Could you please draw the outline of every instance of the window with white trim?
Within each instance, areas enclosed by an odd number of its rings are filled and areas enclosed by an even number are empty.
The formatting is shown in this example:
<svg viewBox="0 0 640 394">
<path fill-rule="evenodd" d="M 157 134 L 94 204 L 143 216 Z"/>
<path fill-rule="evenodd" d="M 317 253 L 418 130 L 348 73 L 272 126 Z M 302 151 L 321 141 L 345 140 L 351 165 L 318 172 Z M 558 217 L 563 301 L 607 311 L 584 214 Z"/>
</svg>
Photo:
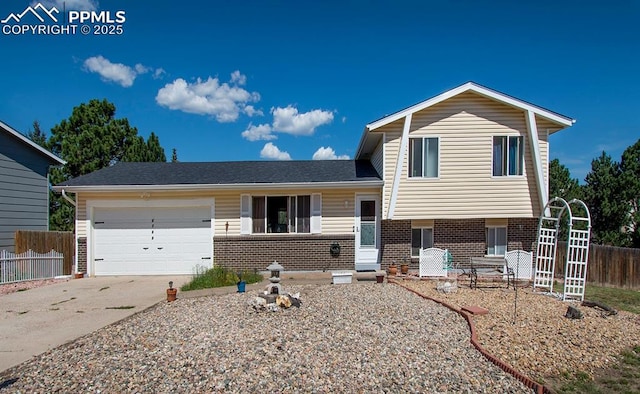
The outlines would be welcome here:
<svg viewBox="0 0 640 394">
<path fill-rule="evenodd" d="M 493 176 L 516 176 L 523 175 L 524 158 L 523 145 L 523 136 L 493 136 Z"/>
<path fill-rule="evenodd" d="M 507 227 L 486 227 L 487 256 L 503 256 L 506 254 L 507 246 Z"/>
<path fill-rule="evenodd" d="M 409 138 L 409 177 L 416 178 L 437 178 L 439 175 L 439 137 L 426 137 L 424 138 Z"/>
<path fill-rule="evenodd" d="M 252 196 L 252 205 L 251 213 L 252 225 L 251 232 L 255 234 L 266 233 L 311 233 L 311 195 L 302 195 L 300 196 Z"/>
<path fill-rule="evenodd" d="M 420 249 L 425 249 L 433 247 L 433 228 L 428 228 L 412 228 L 411 251 L 411 257 L 418 258 L 420 254 Z"/>
</svg>

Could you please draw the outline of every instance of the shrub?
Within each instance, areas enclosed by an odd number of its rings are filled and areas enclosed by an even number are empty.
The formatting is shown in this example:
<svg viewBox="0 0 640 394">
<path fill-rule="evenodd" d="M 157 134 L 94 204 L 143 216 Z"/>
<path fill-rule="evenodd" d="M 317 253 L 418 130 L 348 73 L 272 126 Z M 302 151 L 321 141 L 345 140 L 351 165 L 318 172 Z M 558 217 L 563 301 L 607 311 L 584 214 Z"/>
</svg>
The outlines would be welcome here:
<svg viewBox="0 0 640 394">
<path fill-rule="evenodd" d="M 262 275 L 254 272 L 244 271 L 238 274 L 227 268 L 216 266 L 207 270 L 202 270 L 200 266 L 196 268 L 193 279 L 188 283 L 182 286 L 180 290 L 185 291 L 219 287 L 232 286 L 236 285 L 240 280 L 240 278 L 248 284 L 260 282 L 263 280 Z"/>
</svg>

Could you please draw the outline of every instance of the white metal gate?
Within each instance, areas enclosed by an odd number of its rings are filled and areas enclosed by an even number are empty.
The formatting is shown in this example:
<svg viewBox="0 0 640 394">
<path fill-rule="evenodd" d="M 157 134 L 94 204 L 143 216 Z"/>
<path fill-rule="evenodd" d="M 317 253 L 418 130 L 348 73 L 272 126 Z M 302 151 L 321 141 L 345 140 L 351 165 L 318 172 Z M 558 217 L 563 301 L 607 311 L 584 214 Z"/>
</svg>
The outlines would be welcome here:
<svg viewBox="0 0 640 394">
<path fill-rule="evenodd" d="M 553 292 L 556 249 L 560 224 L 565 212 L 568 220 L 567 256 L 565 266 L 565 275 L 563 295 L 563 300 L 575 297 L 583 300 L 586 280 L 591 225 L 589 211 L 586 205 L 581 200 L 575 199 L 568 202 L 558 196 L 547 203 L 539 222 L 538 233 L 538 241 L 536 257 L 536 267 L 533 287 L 546 289 L 550 292 Z"/>
</svg>

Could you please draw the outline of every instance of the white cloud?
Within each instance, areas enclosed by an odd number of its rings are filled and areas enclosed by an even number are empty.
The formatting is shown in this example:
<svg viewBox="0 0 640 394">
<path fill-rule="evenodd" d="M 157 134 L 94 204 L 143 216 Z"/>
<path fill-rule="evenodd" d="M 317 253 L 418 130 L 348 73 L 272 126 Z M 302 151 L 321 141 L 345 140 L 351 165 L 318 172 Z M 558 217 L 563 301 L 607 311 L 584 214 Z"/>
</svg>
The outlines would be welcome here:
<svg viewBox="0 0 640 394">
<path fill-rule="evenodd" d="M 150 68 L 138 63 L 134 67 L 137 74 L 144 74 L 150 71 Z"/>
<path fill-rule="evenodd" d="M 331 123 L 333 119 L 333 112 L 316 109 L 305 113 L 299 113 L 297 108 L 290 105 L 285 108 L 279 107 L 270 109 L 273 116 L 273 123 L 272 127 L 274 131 L 282 132 L 294 135 L 299 135 L 308 136 L 313 135 L 316 127 L 326 124 Z"/>
<path fill-rule="evenodd" d="M 236 84 L 242 86 L 246 84 L 246 79 L 247 79 L 245 75 L 241 74 L 239 70 L 235 70 L 231 75 L 231 82 Z"/>
<path fill-rule="evenodd" d="M 254 106 L 250 105 L 246 105 L 243 110 L 244 113 L 251 117 L 254 116 L 262 116 L 264 115 L 263 111 L 257 109 L 256 110 Z"/>
<path fill-rule="evenodd" d="M 34 6 L 38 3 L 40 3 L 48 8 L 54 6 L 62 13 L 65 8 L 67 11 L 72 10 L 97 11 L 99 5 L 97 1 L 93 0 L 42 0 L 40 1 L 33 1 L 30 5 Z"/>
<path fill-rule="evenodd" d="M 153 74 L 153 78 L 155 79 L 159 79 L 163 77 L 166 73 L 166 71 L 162 68 L 158 68 L 154 70 Z"/>
<path fill-rule="evenodd" d="M 345 117 L 347 116 L 343 116 L 342 119 L 341 118 L 343 124 L 346 123 L 347 118 Z"/>
<path fill-rule="evenodd" d="M 343 155 L 337 156 L 333 148 L 329 147 L 320 147 L 313 155 L 312 160 L 349 160 L 349 155 Z"/>
<path fill-rule="evenodd" d="M 242 136 L 249 141 L 270 140 L 276 139 L 277 137 L 271 133 L 272 131 L 270 124 L 263 124 L 256 126 L 249 124 L 248 128 L 242 132 Z"/>
<path fill-rule="evenodd" d="M 221 83 L 218 78 L 209 77 L 206 81 L 199 78 L 193 83 L 189 83 L 180 77 L 159 90 L 156 97 L 156 101 L 159 105 L 189 113 L 214 116 L 220 122 L 232 122 L 237 120 L 240 112 L 244 111 L 249 102 L 256 102 L 260 100 L 260 95 L 256 92 L 250 92 L 240 87 L 232 80 L 232 86 L 228 83 Z M 243 80 L 241 75 L 235 81 Z"/>
<path fill-rule="evenodd" d="M 286 160 L 291 160 L 291 157 L 288 152 L 284 151 L 280 151 L 280 149 L 272 143 L 268 141 L 264 146 L 260 153 L 260 157 L 265 159 Z"/>
<path fill-rule="evenodd" d="M 104 57 L 99 55 L 99 56 L 90 57 L 84 61 L 85 68 L 91 72 L 97 73 L 105 80 L 115 82 L 124 87 L 131 87 L 137 75 L 137 71 L 130 67 L 120 63 L 113 63 Z"/>
</svg>

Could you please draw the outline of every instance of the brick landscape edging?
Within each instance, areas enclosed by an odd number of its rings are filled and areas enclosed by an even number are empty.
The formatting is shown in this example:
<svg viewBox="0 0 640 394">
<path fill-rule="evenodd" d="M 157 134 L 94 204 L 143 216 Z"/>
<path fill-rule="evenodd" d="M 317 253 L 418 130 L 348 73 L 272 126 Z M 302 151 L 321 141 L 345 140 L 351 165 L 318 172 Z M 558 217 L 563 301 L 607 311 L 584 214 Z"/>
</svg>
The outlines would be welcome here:
<svg viewBox="0 0 640 394">
<path fill-rule="evenodd" d="M 388 282 L 399 286 L 421 297 L 438 303 L 448 308 L 464 317 L 468 324 L 471 334 L 470 341 L 479 352 L 492 363 L 504 371 L 510 374 L 538 394 L 553 394 L 550 389 L 528 377 L 487 351 L 478 341 L 475 326 L 471 315 L 460 309 L 443 301 L 420 293 L 398 282 L 394 279 L 388 277 Z"/>
</svg>

